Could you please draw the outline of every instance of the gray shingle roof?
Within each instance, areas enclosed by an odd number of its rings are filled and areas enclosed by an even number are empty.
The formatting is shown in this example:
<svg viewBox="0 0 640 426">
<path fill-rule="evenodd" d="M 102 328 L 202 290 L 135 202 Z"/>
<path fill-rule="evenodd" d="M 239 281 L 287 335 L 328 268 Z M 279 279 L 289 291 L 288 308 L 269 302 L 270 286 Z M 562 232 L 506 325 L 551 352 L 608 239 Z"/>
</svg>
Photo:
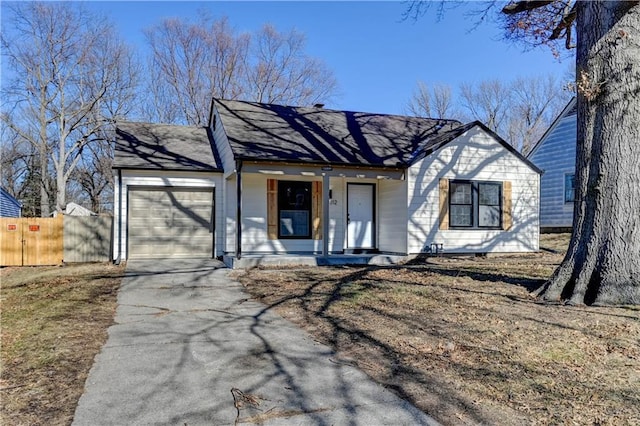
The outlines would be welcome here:
<svg viewBox="0 0 640 426">
<path fill-rule="evenodd" d="M 240 101 L 220 100 L 216 99 L 215 104 L 235 158 L 265 161 L 282 161 L 342 165 L 359 165 L 379 167 L 404 167 L 411 163 L 416 153 L 432 140 L 461 125 L 459 121 L 421 118 L 313 108 L 293 107 Z"/>
<path fill-rule="evenodd" d="M 114 168 L 177 170 L 206 171 L 222 171 L 221 164 L 218 158 L 217 152 L 212 146 L 213 141 L 208 133 L 208 129 L 201 127 L 143 123 L 135 122 L 118 122 L 116 129 L 116 136 Z"/>
</svg>

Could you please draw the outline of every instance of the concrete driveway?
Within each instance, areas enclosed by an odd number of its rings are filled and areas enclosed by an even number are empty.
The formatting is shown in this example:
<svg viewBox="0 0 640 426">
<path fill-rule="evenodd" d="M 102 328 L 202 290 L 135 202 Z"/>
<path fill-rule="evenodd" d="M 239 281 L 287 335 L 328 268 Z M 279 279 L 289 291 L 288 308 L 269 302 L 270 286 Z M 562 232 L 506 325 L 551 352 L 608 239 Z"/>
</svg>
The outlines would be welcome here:
<svg viewBox="0 0 640 426">
<path fill-rule="evenodd" d="M 118 297 L 118 306 L 114 325 L 110 327 L 108 340 L 96 358 L 75 413 L 73 425 L 230 425 L 235 423 L 277 425 L 364 425 L 437 424 L 434 420 L 374 382 L 347 361 L 339 359 L 331 349 L 314 341 L 309 335 L 272 312 L 264 305 L 251 301 L 240 284 L 230 279 L 222 264 L 213 260 L 162 260 L 158 261 L 129 261 Z"/>
</svg>

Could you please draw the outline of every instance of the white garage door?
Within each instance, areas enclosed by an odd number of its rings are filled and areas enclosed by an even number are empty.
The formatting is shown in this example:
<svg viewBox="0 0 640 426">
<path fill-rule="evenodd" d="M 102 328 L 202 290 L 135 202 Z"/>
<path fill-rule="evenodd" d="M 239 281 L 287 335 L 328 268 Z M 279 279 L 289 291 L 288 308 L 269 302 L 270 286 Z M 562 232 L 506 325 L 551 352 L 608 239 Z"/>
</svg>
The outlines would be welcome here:
<svg viewBox="0 0 640 426">
<path fill-rule="evenodd" d="M 213 257 L 213 190 L 209 188 L 200 189 L 188 188 L 146 188 L 130 190 L 128 202 L 128 238 L 129 258 L 196 257 Z"/>
</svg>

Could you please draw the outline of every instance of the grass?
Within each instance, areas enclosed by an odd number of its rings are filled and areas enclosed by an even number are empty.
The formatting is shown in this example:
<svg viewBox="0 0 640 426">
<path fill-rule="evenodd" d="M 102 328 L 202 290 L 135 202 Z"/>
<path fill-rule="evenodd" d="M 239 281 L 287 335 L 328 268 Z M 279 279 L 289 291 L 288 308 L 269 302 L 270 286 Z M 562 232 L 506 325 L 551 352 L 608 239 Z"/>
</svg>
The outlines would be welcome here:
<svg viewBox="0 0 640 426">
<path fill-rule="evenodd" d="M 640 307 L 594 308 L 538 304 L 528 292 L 543 283 L 561 260 L 568 235 L 542 235 L 543 252 L 523 255 L 454 258 L 438 257 L 392 267 L 307 268 L 280 270 L 252 270 L 238 276 L 252 295 L 356 363 L 363 371 L 445 424 L 563 424 L 640 425 Z M 2 312 L 2 331 L 0 391 L 0 424 L 23 425 L 69 425 L 95 356 L 106 339 L 106 330 L 112 323 L 123 268 L 105 264 L 86 264 L 61 267 L 4 268 L 0 272 Z"/>
<path fill-rule="evenodd" d="M 576 307 L 540 304 L 528 293 L 543 283 L 562 259 L 569 236 L 543 235 L 541 243 L 547 250 L 532 254 L 479 257 L 435 257 L 400 266 L 378 267 L 306 268 L 281 270 L 255 269 L 237 276 L 252 295 L 356 363 L 373 378 L 445 424 L 587 424 L 640 425 L 640 309 L 636 307 Z"/>
<path fill-rule="evenodd" d="M 124 269 L 109 264 L 95 263 L 91 264 L 75 264 L 62 267 L 39 267 L 5 268 L 0 270 L 2 314 L 2 330 L 0 392 L 2 403 L 0 410 L 0 424 L 23 425 L 67 425 L 71 423 L 77 402 L 84 388 L 84 383 L 95 356 L 106 339 L 106 330 L 112 324 L 116 305 L 116 294 Z"/>
</svg>

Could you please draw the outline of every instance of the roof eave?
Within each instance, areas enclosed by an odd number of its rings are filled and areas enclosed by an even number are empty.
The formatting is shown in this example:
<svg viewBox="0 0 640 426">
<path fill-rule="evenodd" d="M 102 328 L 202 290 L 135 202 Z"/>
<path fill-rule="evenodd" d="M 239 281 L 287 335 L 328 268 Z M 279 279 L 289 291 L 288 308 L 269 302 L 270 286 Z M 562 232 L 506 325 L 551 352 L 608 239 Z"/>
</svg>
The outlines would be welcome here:
<svg viewBox="0 0 640 426">
<path fill-rule="evenodd" d="M 224 170 L 222 168 L 200 169 L 178 168 L 170 168 L 150 167 L 140 166 L 118 165 L 113 165 L 111 170 L 142 170 L 165 171 L 175 171 L 188 172 L 211 173 L 224 173 Z"/>
<path fill-rule="evenodd" d="M 404 163 L 397 163 L 397 165 L 380 165 L 361 163 L 352 163 L 312 160 L 303 160 L 299 159 L 295 160 L 289 159 L 270 159 L 258 158 L 250 156 L 234 155 L 234 159 L 237 161 L 249 161 L 257 163 L 271 163 L 303 165 L 320 166 L 345 167 L 347 168 L 352 167 L 370 168 L 379 169 L 392 169 L 399 170 L 408 168 L 408 164 Z"/>
</svg>

